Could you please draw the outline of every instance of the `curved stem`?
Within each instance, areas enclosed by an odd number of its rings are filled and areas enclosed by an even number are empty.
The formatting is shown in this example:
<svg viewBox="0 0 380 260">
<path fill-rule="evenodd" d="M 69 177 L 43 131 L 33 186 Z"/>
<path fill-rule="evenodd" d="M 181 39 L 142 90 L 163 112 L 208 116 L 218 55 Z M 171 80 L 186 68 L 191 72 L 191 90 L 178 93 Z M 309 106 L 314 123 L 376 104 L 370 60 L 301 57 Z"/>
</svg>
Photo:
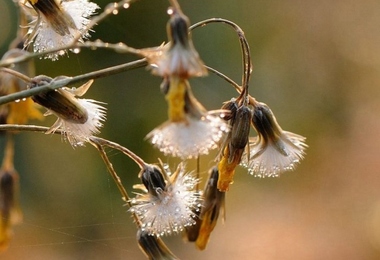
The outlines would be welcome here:
<svg viewBox="0 0 380 260">
<path fill-rule="evenodd" d="M 177 0 L 169 0 L 169 2 L 172 6 L 172 7 L 178 11 L 182 12 L 181 11 L 181 9 L 179 3 L 178 4 Z"/>
<path fill-rule="evenodd" d="M 238 93 L 241 93 L 242 91 L 242 89 L 240 85 L 239 85 L 234 81 L 230 78 L 224 74 L 213 68 L 206 65 L 204 66 L 208 69 L 207 70 L 215 74 L 221 78 L 225 80 L 229 83 L 236 89 Z"/>
<path fill-rule="evenodd" d="M 239 39 L 242 51 L 243 64 L 243 68 L 242 89 L 241 96 L 247 97 L 248 95 L 248 85 L 252 71 L 252 67 L 250 50 L 248 42 L 246 38 L 245 39 L 244 31 L 236 24 L 226 19 L 220 18 L 210 18 L 190 26 L 190 30 L 193 30 L 199 27 L 202 27 L 208 24 L 213 23 L 224 23 L 230 26 L 237 32 Z"/>
<path fill-rule="evenodd" d="M 33 80 L 29 77 L 17 71 L 7 68 L 0 68 L 0 71 L 2 71 L 6 73 L 10 74 L 22 80 L 27 83 L 31 83 L 32 81 Z"/>
<path fill-rule="evenodd" d="M 103 146 L 107 146 L 109 147 L 120 151 L 129 157 L 139 165 L 140 169 L 144 169 L 146 167 L 147 163 L 142 159 L 134 153 L 125 147 L 122 146 L 117 143 L 101 138 L 93 136 L 89 139 L 102 145 Z"/>
<path fill-rule="evenodd" d="M 94 136 L 90 138 L 90 142 L 99 152 L 103 160 L 106 165 L 108 170 L 115 182 L 124 200 L 130 208 L 131 206 L 130 198 L 122 183 L 120 178 L 117 174 L 107 156 L 103 146 L 107 146 L 117 150 L 121 151 L 125 154 L 131 158 L 141 167 L 141 165 L 147 165 L 142 159 L 126 148 L 118 144 L 105 139 Z M 50 129 L 47 127 L 31 125 L 24 125 L 4 124 L 0 124 L 0 131 L 24 131 L 39 132 L 44 133 Z M 140 222 L 137 216 L 134 213 L 133 216 L 137 225 L 140 226 Z M 53 133 L 57 134 L 61 134 L 62 132 L 61 130 L 57 130 Z"/>
<path fill-rule="evenodd" d="M 242 92 L 242 88 L 234 81 L 224 74 L 213 68 L 208 66 L 205 66 L 209 71 L 215 74 L 225 80 L 229 83 L 236 89 L 238 93 L 240 93 Z M 248 103 L 249 105 L 255 106 L 257 103 L 256 99 L 250 95 L 249 94 L 247 95 Z"/>
</svg>

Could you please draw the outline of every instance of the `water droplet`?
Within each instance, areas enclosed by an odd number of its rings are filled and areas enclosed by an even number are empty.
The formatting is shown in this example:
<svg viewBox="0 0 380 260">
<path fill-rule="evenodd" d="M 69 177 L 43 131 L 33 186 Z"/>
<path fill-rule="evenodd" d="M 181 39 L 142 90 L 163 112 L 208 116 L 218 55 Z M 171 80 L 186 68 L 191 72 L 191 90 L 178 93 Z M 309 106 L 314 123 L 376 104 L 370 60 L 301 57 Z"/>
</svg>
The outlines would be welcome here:
<svg viewBox="0 0 380 260">
<path fill-rule="evenodd" d="M 72 51 L 73 53 L 78 54 L 80 53 L 81 49 L 79 48 L 74 48 Z"/>
<path fill-rule="evenodd" d="M 20 99 L 18 99 L 14 101 L 17 103 L 20 102 Z"/>
<path fill-rule="evenodd" d="M 169 7 L 167 11 L 168 16 L 169 15 L 171 15 L 175 12 L 174 11 L 172 7 Z"/>
<path fill-rule="evenodd" d="M 130 4 L 128 3 L 124 3 L 123 6 L 124 9 L 128 9 L 130 6 Z"/>
</svg>

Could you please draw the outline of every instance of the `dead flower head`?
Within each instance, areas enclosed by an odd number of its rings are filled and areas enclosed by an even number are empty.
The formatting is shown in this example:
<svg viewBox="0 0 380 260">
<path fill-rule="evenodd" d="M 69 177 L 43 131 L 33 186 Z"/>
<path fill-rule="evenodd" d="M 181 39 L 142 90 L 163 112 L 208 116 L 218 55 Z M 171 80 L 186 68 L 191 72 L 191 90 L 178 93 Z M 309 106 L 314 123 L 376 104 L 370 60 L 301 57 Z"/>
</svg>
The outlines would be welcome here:
<svg viewBox="0 0 380 260">
<path fill-rule="evenodd" d="M 307 146 L 304 142 L 306 138 L 296 134 L 282 130 L 270 108 L 264 103 L 259 102 L 255 105 L 252 122 L 259 136 L 250 140 L 250 148 L 249 155 L 243 157 L 242 165 L 248 168 L 249 172 L 253 175 L 260 177 L 277 177 L 281 173 L 285 171 L 293 170 L 300 161 L 304 158 L 305 150 Z"/>
<path fill-rule="evenodd" d="M 99 133 L 101 128 L 106 117 L 105 108 L 99 104 L 100 102 L 94 100 L 77 98 L 85 94 L 93 82 L 93 79 L 80 87 L 71 89 L 66 87 L 56 90 L 49 90 L 33 96 L 32 99 L 37 103 L 43 106 L 48 110 L 45 114 L 46 115 L 54 114 L 59 118 L 47 132 L 47 134 L 54 133 L 57 129 L 61 129 L 63 135 L 70 143 L 73 147 L 82 146 L 89 140 L 88 138 Z M 52 79 L 46 76 L 39 76 L 34 78 L 32 88 L 41 86 L 52 81 Z"/>
</svg>

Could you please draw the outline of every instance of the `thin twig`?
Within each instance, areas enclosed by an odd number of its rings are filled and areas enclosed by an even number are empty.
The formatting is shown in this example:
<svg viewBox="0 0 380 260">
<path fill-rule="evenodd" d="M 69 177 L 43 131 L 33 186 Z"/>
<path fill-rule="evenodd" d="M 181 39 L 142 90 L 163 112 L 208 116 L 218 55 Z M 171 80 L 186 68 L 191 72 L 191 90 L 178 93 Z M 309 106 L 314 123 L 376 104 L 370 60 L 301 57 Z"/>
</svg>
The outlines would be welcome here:
<svg viewBox="0 0 380 260">
<path fill-rule="evenodd" d="M 221 78 L 225 80 L 233 86 L 238 92 L 239 93 L 241 93 L 242 89 L 241 86 L 234 81 L 230 78 L 224 74 L 217 70 L 213 68 L 206 65 L 204 66 L 211 72 L 215 74 Z"/>
<path fill-rule="evenodd" d="M 32 79 L 26 75 L 23 74 L 17 71 L 7 68 L 0 68 L 0 71 L 2 71 L 6 73 L 10 74 L 22 80 L 27 83 L 31 83 Z"/>
<path fill-rule="evenodd" d="M 207 19 L 199 22 L 191 26 L 190 25 L 190 30 L 193 30 L 199 27 L 202 27 L 210 23 L 224 23 L 230 26 L 237 32 L 242 50 L 243 66 L 242 89 L 242 90 L 241 94 L 245 96 L 246 98 L 248 95 L 248 85 L 252 71 L 252 66 L 250 50 L 248 42 L 244 34 L 244 31 L 236 24 L 226 19 L 220 18 L 210 18 L 212 19 Z"/>
<path fill-rule="evenodd" d="M 126 71 L 143 67 L 148 64 L 146 59 L 140 59 L 135 61 L 123 64 L 110 67 L 96 71 L 91 72 L 72 77 L 58 77 L 58 79 L 53 80 L 48 84 L 15 93 L 0 97 L 0 105 L 3 104 L 20 99 L 29 97 L 40 93 L 44 91 L 57 89 L 65 86 L 79 82 L 108 76 L 120 73 Z"/>
<path fill-rule="evenodd" d="M 118 144 L 102 138 L 96 137 L 91 137 L 90 142 L 99 152 L 103 160 L 106 165 L 108 170 L 116 184 L 121 194 L 123 199 L 130 208 L 131 206 L 130 198 L 122 183 L 120 178 L 117 174 L 108 158 L 104 149 L 103 145 L 122 151 L 124 153 L 127 151 L 131 152 L 126 148 Z M 50 129 L 47 127 L 31 125 L 24 125 L 4 124 L 0 124 L 0 131 L 24 131 L 39 132 L 44 133 Z M 140 226 L 140 222 L 137 216 L 134 213 L 133 216 L 137 225 Z M 53 133 L 57 134 L 61 134 L 62 132 L 61 130 L 57 130 Z M 138 155 L 134 157 L 139 158 Z M 127 154 L 129 157 L 131 156 Z"/>
<path fill-rule="evenodd" d="M 107 146 L 114 149 L 118 150 L 122 152 L 129 157 L 138 164 L 141 169 L 143 169 L 146 167 L 147 163 L 134 153 L 125 147 L 124 147 L 117 143 L 101 138 L 93 136 L 93 137 L 90 138 L 91 140 L 96 142 L 103 146 Z"/>
</svg>

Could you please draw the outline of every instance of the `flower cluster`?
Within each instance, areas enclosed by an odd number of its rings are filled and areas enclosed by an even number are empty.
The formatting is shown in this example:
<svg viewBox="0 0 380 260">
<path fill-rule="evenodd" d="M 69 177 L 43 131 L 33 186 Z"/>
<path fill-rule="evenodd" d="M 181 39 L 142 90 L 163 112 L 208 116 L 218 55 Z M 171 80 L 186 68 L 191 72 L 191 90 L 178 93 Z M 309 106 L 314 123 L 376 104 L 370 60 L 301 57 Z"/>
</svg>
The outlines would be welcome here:
<svg viewBox="0 0 380 260">
<path fill-rule="evenodd" d="M 239 93 L 222 104 L 219 109 L 208 110 L 194 96 L 190 83 L 192 78 L 206 76 L 211 68 L 205 65 L 193 44 L 189 19 L 182 11 L 176 0 L 170 0 L 169 19 L 167 26 L 167 43 L 162 46 L 137 50 L 128 47 L 129 52 L 139 55 L 154 75 L 162 78 L 161 91 L 167 103 L 167 120 L 146 135 L 146 139 L 165 156 L 178 158 L 182 161 L 173 173 L 160 161 L 159 165 L 148 164 L 126 148 L 107 140 L 96 137 L 106 119 L 106 110 L 102 102 L 82 98 L 97 76 L 112 74 L 110 69 L 87 74 L 74 82 L 72 77 L 61 76 L 54 78 L 43 75 L 34 76 L 33 61 L 8 62 L 13 65 L 0 69 L 0 95 L 4 96 L 30 89 L 30 98 L 0 106 L 0 124 L 24 124 L 30 119 L 41 119 L 42 115 L 37 108 L 38 104 L 47 109 L 45 115 L 55 115 L 58 120 L 49 128 L 43 128 L 46 134 L 59 133 L 74 147 L 90 143 L 96 147 L 119 188 L 137 225 L 137 243 L 149 259 L 176 259 L 175 255 L 164 244 L 161 237 L 185 232 L 188 241 L 193 242 L 200 251 L 205 249 L 220 216 L 224 219 L 226 192 L 230 189 L 239 165 L 247 168 L 249 173 L 258 177 L 277 177 L 286 171 L 294 170 L 296 166 L 305 157 L 305 137 L 282 130 L 269 106 L 257 100 L 249 94 L 248 88 L 251 71 L 251 58 L 248 44 L 241 28 L 226 20 L 218 20 L 229 25 L 236 30 L 242 47 L 243 59 L 243 80 L 240 86 L 221 73 L 215 73 L 230 82 Z M 12 47 L 0 61 L 5 63 L 16 58 L 27 56 L 29 46 L 33 46 L 33 52 L 55 61 L 78 43 L 84 43 L 97 20 L 90 20 L 99 6 L 87 0 L 20 0 L 20 16 L 27 24 L 20 22 L 19 38 L 28 40 L 21 43 L 22 48 Z M 11 156 L 5 156 L 0 172 L 0 215 L 1 219 L 0 238 L 0 249 L 8 244 L 12 225 L 22 216 L 17 206 L 17 186 L 18 176 L 13 167 L 13 142 L 9 142 L 5 152 L 10 151 Z M 142 168 L 138 176 L 142 183 L 132 186 L 141 190 L 133 199 L 127 195 L 104 150 L 103 145 L 119 150 L 134 160 Z M 185 161 L 209 154 L 213 150 L 217 150 L 217 156 L 202 189 L 200 175 L 202 171 L 186 172 Z M 83 79 L 90 80 L 78 88 L 68 86 Z M 98 48 L 95 41 L 81 46 Z M 113 6 L 129 5 L 130 1 L 125 0 Z M 205 20 L 204 25 L 217 20 Z M 109 14 L 109 7 L 103 14 Z M 118 48 L 127 47 L 123 43 Z M 252 137 L 252 129 L 257 133 Z"/>
</svg>

